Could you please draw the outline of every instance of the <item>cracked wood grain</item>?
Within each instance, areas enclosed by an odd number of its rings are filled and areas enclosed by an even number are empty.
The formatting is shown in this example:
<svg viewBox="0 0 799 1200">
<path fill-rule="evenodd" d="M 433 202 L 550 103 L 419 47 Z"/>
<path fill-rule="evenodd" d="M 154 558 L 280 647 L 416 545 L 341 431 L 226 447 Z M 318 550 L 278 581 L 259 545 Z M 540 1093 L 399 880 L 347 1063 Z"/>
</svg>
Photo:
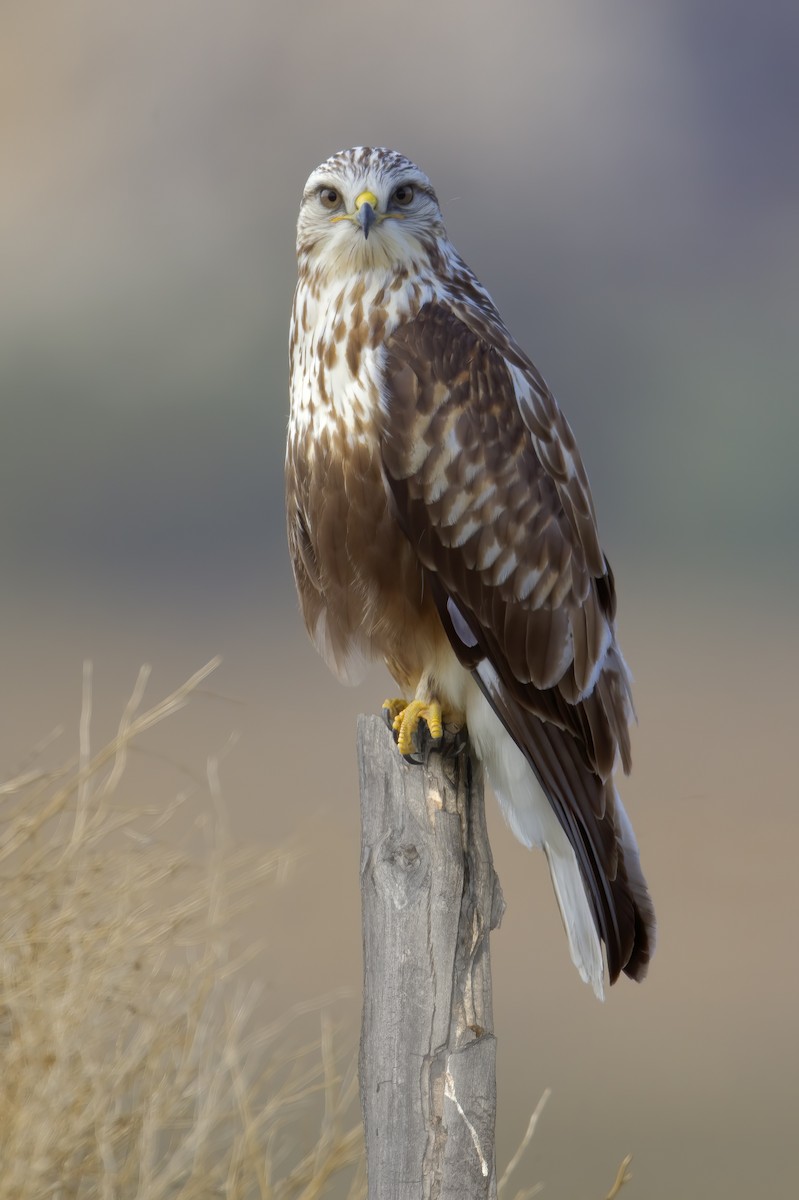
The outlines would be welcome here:
<svg viewBox="0 0 799 1200">
<path fill-rule="evenodd" d="M 407 764 L 398 753 L 390 733 L 378 717 L 359 718 L 358 747 L 362 821 L 361 874 L 364 958 L 364 993 L 360 1061 L 361 1099 L 365 1125 L 369 1200 L 473 1200 L 496 1197 L 494 1142 L 496 1095 L 489 934 L 501 919 L 504 903 L 492 862 L 484 817 L 482 776 L 468 750 L 455 759 L 432 754 L 426 767 Z"/>
</svg>

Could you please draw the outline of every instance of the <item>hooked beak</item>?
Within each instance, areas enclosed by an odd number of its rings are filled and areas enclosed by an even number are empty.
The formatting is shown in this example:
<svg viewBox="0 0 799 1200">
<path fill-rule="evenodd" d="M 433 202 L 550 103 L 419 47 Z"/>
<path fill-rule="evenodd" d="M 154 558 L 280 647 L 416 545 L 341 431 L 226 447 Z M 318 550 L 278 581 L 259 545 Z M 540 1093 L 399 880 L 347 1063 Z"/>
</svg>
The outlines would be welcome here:
<svg viewBox="0 0 799 1200">
<path fill-rule="evenodd" d="M 355 200 L 356 220 L 363 232 L 365 239 L 368 239 L 369 233 L 377 220 L 376 208 L 378 204 L 377 197 L 372 193 L 367 191 L 360 194 Z"/>
</svg>

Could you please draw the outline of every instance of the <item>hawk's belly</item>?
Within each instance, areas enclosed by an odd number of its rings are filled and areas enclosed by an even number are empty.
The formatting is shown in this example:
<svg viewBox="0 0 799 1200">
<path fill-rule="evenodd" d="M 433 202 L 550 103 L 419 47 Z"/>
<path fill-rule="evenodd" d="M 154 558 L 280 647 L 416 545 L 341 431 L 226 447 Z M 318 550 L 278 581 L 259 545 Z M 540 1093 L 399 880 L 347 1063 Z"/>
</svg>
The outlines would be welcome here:
<svg viewBox="0 0 799 1200">
<path fill-rule="evenodd" d="M 401 688 L 412 693 L 445 636 L 431 598 L 425 589 L 421 565 L 389 509 L 375 438 L 354 440 L 326 431 L 303 447 L 290 443 L 287 475 L 289 540 L 299 594 L 307 627 L 330 667 L 346 681 L 357 681 L 368 660 L 384 659 Z"/>
</svg>

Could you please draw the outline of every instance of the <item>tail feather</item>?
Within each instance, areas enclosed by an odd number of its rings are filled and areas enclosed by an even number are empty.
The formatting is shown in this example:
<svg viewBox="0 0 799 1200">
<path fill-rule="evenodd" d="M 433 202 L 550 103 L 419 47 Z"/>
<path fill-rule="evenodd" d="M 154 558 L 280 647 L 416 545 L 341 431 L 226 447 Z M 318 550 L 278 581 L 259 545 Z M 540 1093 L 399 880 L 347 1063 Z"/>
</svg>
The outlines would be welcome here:
<svg viewBox="0 0 799 1200">
<path fill-rule="evenodd" d="M 569 944 L 571 958 L 585 983 L 590 983 L 598 1000 L 604 1000 L 604 963 L 600 943 L 574 852 L 564 836 L 565 845 L 544 844 L 554 889 Z"/>
<path fill-rule="evenodd" d="M 517 839 L 529 848 L 537 846 L 545 851 L 560 912 L 568 939 L 571 957 L 583 980 L 590 984 L 599 999 L 604 999 L 604 964 L 601 945 L 593 912 L 575 852 L 529 764 L 484 697 L 476 692 L 469 707 L 467 718 L 471 737 L 478 755 L 484 763 L 506 821 Z"/>
<path fill-rule="evenodd" d="M 622 971 L 635 980 L 644 979 L 654 947 L 655 919 L 632 828 L 611 779 L 602 780 L 580 753 L 570 733 L 507 701 L 501 684 L 489 664 L 483 663 L 472 673 L 483 692 L 471 706 L 466 718 L 479 756 L 485 761 L 488 773 L 511 829 L 524 844 L 541 846 L 546 853 L 573 960 L 581 975 L 601 998 L 604 972 L 601 943 L 605 945 L 609 978 L 612 985 Z"/>
</svg>

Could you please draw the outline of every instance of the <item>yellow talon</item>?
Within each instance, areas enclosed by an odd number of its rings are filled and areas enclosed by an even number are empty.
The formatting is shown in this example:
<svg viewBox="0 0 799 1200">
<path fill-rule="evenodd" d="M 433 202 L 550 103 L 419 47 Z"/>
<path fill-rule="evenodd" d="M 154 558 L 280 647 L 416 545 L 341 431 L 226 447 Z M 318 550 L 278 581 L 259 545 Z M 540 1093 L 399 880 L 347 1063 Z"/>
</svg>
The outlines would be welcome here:
<svg viewBox="0 0 799 1200">
<path fill-rule="evenodd" d="M 441 706 L 437 701 L 428 702 L 413 700 L 394 716 L 393 728 L 398 734 L 397 744 L 399 752 L 404 755 L 409 755 L 414 751 L 413 738 L 422 719 L 426 722 L 431 737 L 435 742 L 443 738 L 443 720 Z"/>
<path fill-rule="evenodd" d="M 394 727 L 394 720 L 407 708 L 409 701 L 401 697 L 386 699 L 383 703 L 382 708 L 386 714 L 386 719 L 393 729 Z"/>
</svg>

